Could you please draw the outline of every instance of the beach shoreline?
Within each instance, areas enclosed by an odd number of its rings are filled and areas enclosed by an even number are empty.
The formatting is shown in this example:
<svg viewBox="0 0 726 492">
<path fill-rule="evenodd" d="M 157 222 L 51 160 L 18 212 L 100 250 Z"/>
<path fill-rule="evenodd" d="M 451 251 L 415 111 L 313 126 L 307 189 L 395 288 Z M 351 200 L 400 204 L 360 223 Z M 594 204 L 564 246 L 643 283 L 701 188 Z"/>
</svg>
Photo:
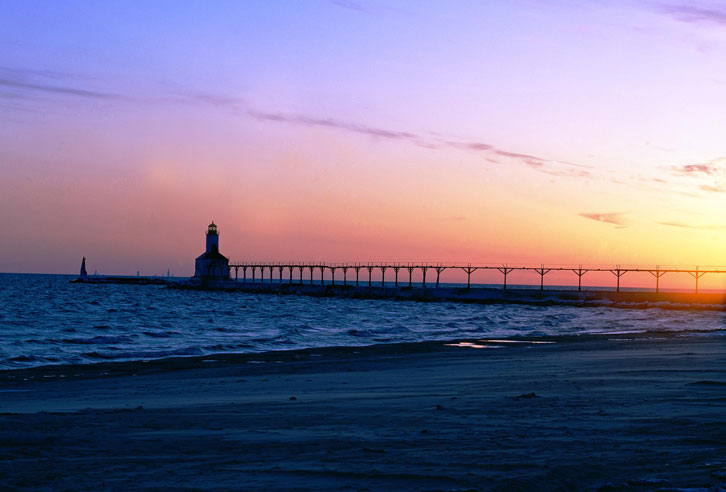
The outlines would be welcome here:
<svg viewBox="0 0 726 492">
<path fill-rule="evenodd" d="M 263 490 L 359 490 L 672 490 L 689 487 L 726 487 L 725 415 L 726 357 L 722 338 L 661 333 L 498 340 L 478 339 L 175 358 L 143 362 L 100 363 L 77 366 L 49 366 L 0 372 L 0 435 L 3 443 L 0 473 L 11 490 Z"/>
</svg>

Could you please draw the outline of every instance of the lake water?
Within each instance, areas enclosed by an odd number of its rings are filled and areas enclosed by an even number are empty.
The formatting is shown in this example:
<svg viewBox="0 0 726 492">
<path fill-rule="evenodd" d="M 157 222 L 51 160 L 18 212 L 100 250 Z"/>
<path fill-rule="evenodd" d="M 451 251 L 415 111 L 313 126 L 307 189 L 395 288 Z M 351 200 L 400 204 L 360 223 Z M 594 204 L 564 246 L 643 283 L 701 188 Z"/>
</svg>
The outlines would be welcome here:
<svg viewBox="0 0 726 492">
<path fill-rule="evenodd" d="M 387 343 L 475 338 L 540 337 L 564 335 L 674 332 L 682 336 L 725 336 L 726 332 L 726 312 L 716 311 L 553 306 L 489 305 L 324 298 L 229 292 L 177 290 L 159 286 L 71 284 L 72 276 L 0 274 L 0 370 L 52 364 L 73 364 L 109 361 L 147 360 L 175 356 L 190 356 L 217 353 L 257 352 L 331 346 L 354 346 Z"/>
</svg>

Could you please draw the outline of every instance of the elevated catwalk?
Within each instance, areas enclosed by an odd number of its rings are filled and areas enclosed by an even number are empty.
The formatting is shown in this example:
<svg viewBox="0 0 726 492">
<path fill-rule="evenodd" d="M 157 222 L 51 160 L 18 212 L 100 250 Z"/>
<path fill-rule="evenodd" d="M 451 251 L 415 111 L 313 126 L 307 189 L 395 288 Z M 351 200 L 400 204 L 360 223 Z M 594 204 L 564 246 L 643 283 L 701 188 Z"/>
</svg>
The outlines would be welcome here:
<svg viewBox="0 0 726 492">
<path fill-rule="evenodd" d="M 407 283 L 408 287 L 414 287 L 413 276 L 416 271 L 421 273 L 421 287 L 426 288 L 432 286 L 439 287 L 441 275 L 445 270 L 461 270 L 467 274 L 467 289 L 471 289 L 471 277 L 474 272 L 482 270 L 496 270 L 503 276 L 503 289 L 507 290 L 507 276 L 514 271 L 532 271 L 539 276 L 539 290 L 545 290 L 544 278 L 547 274 L 554 271 L 572 272 L 578 278 L 578 291 L 582 291 L 582 277 L 589 272 L 608 272 L 613 274 L 615 279 L 615 291 L 620 292 L 620 280 L 626 273 L 646 272 L 654 276 L 656 293 L 660 293 L 660 279 L 666 274 L 687 274 L 695 280 L 695 293 L 699 293 L 699 280 L 706 274 L 726 275 L 726 267 L 663 268 L 659 266 L 649 267 L 623 267 L 619 265 L 612 267 L 554 266 L 491 265 L 428 263 L 380 263 L 376 264 L 352 263 L 269 263 L 238 262 L 229 264 L 230 272 L 234 269 L 234 281 L 240 281 L 240 269 L 242 274 L 241 282 L 272 282 L 276 273 L 278 283 L 299 284 L 315 284 L 315 273 L 319 273 L 318 284 L 326 284 L 325 276 L 327 271 L 330 285 L 338 283 L 344 286 L 349 284 L 349 271 L 355 274 L 354 279 L 350 279 L 351 285 L 361 286 L 360 271 L 367 272 L 367 279 L 363 280 L 369 287 L 373 287 L 373 272 L 381 273 L 377 286 L 386 287 L 386 271 L 393 275 L 392 284 L 396 288 Z M 435 281 L 427 282 L 427 274 L 435 274 Z M 402 271 L 405 278 L 402 283 L 398 281 Z M 336 272 L 341 272 L 341 279 L 336 279 Z"/>
</svg>

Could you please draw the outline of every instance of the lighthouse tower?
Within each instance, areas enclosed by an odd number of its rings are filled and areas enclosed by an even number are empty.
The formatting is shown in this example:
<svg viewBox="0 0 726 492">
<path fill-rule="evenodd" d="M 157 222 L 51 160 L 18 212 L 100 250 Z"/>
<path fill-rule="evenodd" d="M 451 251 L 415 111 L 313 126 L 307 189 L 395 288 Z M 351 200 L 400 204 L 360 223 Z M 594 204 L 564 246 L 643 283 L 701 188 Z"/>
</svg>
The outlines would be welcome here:
<svg viewBox="0 0 726 492">
<path fill-rule="evenodd" d="M 205 281 L 212 280 L 229 280 L 229 259 L 219 252 L 219 232 L 216 225 L 213 221 L 208 227 L 206 234 L 206 250 L 203 254 L 196 258 L 195 265 L 195 278 Z"/>
<path fill-rule="evenodd" d="M 213 221 L 208 227 L 206 234 L 206 253 L 210 253 L 219 250 L 219 235 L 218 230 L 216 225 Z"/>
</svg>

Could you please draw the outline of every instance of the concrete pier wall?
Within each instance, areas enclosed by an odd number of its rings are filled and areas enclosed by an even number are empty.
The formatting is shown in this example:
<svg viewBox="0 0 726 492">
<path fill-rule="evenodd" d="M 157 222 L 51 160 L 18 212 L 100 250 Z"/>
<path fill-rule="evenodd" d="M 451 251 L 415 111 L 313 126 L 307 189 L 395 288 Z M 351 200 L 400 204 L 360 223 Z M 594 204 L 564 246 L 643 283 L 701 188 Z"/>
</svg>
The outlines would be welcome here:
<svg viewBox="0 0 726 492">
<path fill-rule="evenodd" d="M 336 285 L 273 283 L 260 283 L 224 281 L 225 282 L 210 282 L 203 288 L 218 290 L 287 295 L 304 295 L 320 297 L 337 297 L 367 299 L 388 299 L 430 302 L 443 301 L 490 304 L 501 303 L 513 303 L 539 305 L 606 306 L 632 308 L 703 309 L 726 310 L 726 293 L 708 293 L 636 292 L 630 291 L 622 292 L 591 290 L 587 291 L 559 290 L 510 289 L 451 287 L 396 287 Z M 196 289 L 202 287 L 189 284 L 177 284 L 169 287 Z"/>
</svg>

